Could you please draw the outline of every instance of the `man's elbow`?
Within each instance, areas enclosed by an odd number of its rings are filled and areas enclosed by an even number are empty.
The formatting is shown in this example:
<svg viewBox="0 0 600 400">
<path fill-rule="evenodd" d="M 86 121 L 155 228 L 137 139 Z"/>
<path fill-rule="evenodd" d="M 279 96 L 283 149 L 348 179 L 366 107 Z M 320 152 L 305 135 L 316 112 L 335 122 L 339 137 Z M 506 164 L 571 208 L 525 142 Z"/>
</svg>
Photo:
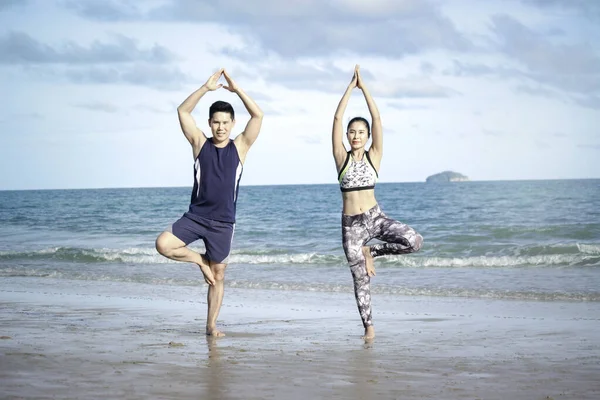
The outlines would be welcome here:
<svg viewBox="0 0 600 400">
<path fill-rule="evenodd" d="M 264 116 L 264 112 L 262 110 L 256 111 L 258 112 L 253 113 L 252 118 L 259 119 L 257 120 L 262 120 Z"/>
<path fill-rule="evenodd" d="M 178 115 L 182 115 L 189 114 L 191 113 L 189 109 L 188 111 L 183 105 L 181 105 L 177 107 L 177 111 Z"/>
</svg>

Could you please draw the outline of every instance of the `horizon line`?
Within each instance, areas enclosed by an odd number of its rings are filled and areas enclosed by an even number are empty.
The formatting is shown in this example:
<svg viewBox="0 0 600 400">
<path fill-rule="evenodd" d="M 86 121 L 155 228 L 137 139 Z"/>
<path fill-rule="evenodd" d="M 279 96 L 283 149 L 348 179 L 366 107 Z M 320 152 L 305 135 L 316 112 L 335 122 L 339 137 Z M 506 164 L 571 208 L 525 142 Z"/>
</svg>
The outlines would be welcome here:
<svg viewBox="0 0 600 400">
<path fill-rule="evenodd" d="M 515 182 L 538 181 L 556 181 L 567 180 L 571 181 L 580 180 L 600 180 L 600 178 L 552 178 L 546 179 L 530 178 L 528 179 L 500 179 L 474 180 L 470 179 L 467 181 L 443 182 L 409 181 L 390 181 L 378 182 L 378 184 L 418 184 L 418 183 L 431 185 L 448 183 L 457 184 L 466 184 L 474 182 Z M 39 191 L 78 190 L 102 190 L 125 189 L 153 189 L 176 188 L 191 188 L 191 184 L 182 186 L 178 185 L 176 186 L 130 186 L 98 187 L 83 187 L 61 188 L 46 188 L 0 189 L 0 192 L 17 191 Z M 305 186 L 328 185 L 336 186 L 339 184 L 337 183 L 285 183 L 263 184 L 240 184 L 240 187 L 258 187 L 281 186 Z"/>
</svg>

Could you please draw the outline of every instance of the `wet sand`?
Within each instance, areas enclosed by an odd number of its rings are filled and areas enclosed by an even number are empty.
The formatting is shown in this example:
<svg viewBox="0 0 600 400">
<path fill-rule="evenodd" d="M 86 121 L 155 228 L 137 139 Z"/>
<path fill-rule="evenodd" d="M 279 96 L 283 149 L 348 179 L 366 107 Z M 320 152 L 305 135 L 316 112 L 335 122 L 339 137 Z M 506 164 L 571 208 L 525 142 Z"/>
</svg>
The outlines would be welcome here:
<svg viewBox="0 0 600 400">
<path fill-rule="evenodd" d="M 17 288 L 0 286 L 0 398 L 5 399 L 19 398 L 210 399 L 555 399 L 599 399 L 600 391 L 600 303 L 531 302 L 452 298 L 376 296 L 373 303 L 377 338 L 368 344 L 359 338 L 362 330 L 352 293 L 331 293 L 227 289 L 220 320 L 227 337 L 212 340 L 204 335 L 206 287 L 185 289 L 194 294 L 182 293 L 180 287 L 163 287 L 161 292 L 139 285 L 85 283 L 40 286 L 36 281 L 25 278 Z"/>
</svg>

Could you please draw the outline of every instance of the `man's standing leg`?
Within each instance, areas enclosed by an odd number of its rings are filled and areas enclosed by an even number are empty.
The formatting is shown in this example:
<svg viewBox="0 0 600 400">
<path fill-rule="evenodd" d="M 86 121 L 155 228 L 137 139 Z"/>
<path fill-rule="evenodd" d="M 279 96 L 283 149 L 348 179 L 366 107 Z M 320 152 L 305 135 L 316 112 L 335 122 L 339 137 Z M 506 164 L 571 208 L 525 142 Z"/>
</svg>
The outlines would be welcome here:
<svg viewBox="0 0 600 400">
<path fill-rule="evenodd" d="M 223 300 L 224 294 L 224 275 L 227 264 L 223 263 L 215 263 L 211 262 L 211 269 L 214 279 L 214 284 L 209 286 L 207 295 L 208 311 L 207 315 L 206 334 L 212 336 L 218 337 L 225 336 L 224 332 L 219 331 L 216 327 L 217 320 Z"/>
<path fill-rule="evenodd" d="M 222 222 L 211 220 L 205 220 L 210 228 L 207 231 L 206 242 L 206 256 L 210 261 L 210 267 L 214 280 L 214 284 L 209 286 L 207 296 L 208 309 L 207 313 L 206 334 L 211 336 L 218 337 L 225 336 L 225 334 L 217 329 L 217 321 L 223 300 L 224 294 L 224 277 L 231 249 L 235 228 L 235 224 Z"/>
</svg>

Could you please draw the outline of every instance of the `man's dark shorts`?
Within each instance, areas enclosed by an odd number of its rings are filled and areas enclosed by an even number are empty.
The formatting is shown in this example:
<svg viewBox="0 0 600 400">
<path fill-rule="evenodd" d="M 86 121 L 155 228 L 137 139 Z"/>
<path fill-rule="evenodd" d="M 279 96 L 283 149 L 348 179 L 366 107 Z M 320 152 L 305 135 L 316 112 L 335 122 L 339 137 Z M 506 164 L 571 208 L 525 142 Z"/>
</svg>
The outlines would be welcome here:
<svg viewBox="0 0 600 400">
<path fill-rule="evenodd" d="M 182 217 L 173 224 L 171 230 L 173 234 L 187 245 L 197 240 L 202 239 L 205 245 L 206 251 L 206 257 L 211 261 L 218 263 L 226 262 L 230 253 L 233 237 L 235 225 L 234 223 L 223 222 L 209 219 L 188 213 L 185 213 Z"/>
</svg>

